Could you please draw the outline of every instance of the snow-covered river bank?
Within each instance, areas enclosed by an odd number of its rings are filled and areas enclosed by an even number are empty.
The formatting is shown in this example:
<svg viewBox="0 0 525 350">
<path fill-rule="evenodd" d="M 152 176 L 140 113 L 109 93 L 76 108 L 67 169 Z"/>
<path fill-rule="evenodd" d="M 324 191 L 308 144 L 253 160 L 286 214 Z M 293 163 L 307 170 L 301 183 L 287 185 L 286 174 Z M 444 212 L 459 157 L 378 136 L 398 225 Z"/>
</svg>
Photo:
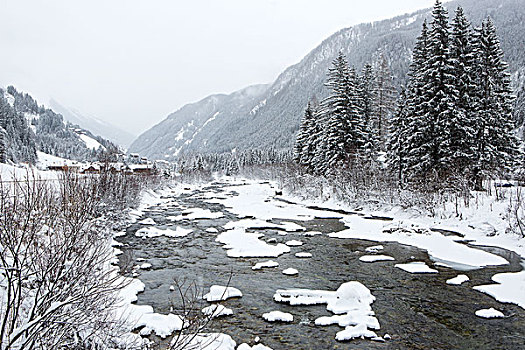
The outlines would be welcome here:
<svg viewBox="0 0 525 350">
<path fill-rule="evenodd" d="M 523 303 L 522 260 L 517 253 L 498 248 L 474 248 L 458 242 L 462 238 L 416 227 L 391 219 L 305 206 L 282 200 L 269 182 L 218 181 L 202 186 L 190 186 L 165 193 L 165 197 L 155 205 L 146 208 L 136 222 L 127 227 L 126 234 L 116 239 L 122 244 L 121 263 L 131 260 L 135 268 L 130 271 L 145 284 L 144 292 L 138 295 L 137 305 L 151 305 L 157 313 L 165 314 L 178 312 L 174 279 L 195 282 L 204 295 L 214 285 L 227 285 L 235 287 L 243 296 L 226 300 L 223 305 L 232 311 L 212 324 L 210 330 L 227 334 L 237 343 L 255 344 L 255 339 L 273 349 L 330 349 L 491 348 L 498 347 L 512 349 L 525 345 L 525 310 L 516 304 Z M 508 283 L 503 293 L 496 285 L 473 288 L 492 284 L 491 278 L 497 274 Z M 155 323 L 141 322 L 153 333 L 163 333 Z M 476 289 L 485 291 L 514 304 L 503 304 Z M 498 315 L 499 310 L 505 317 L 488 319 L 480 316 Z M 232 342 L 224 342 L 222 349 L 235 349 Z M 176 323 L 172 317 L 163 319 L 164 323 Z M 201 307 L 212 305 L 203 299 Z M 337 341 L 358 337 L 348 342 Z M 509 286 L 516 286 L 509 294 Z"/>
</svg>

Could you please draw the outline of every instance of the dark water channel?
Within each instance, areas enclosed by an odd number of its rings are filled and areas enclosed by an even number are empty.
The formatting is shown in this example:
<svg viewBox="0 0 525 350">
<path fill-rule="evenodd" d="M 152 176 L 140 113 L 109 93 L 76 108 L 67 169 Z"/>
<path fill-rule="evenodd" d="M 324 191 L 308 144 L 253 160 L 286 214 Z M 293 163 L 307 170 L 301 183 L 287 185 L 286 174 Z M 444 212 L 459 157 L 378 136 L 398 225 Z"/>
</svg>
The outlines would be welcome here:
<svg viewBox="0 0 525 350">
<path fill-rule="evenodd" d="M 263 230 L 265 240 L 273 238 L 282 243 L 292 239 L 301 240 L 305 245 L 291 248 L 291 252 L 272 259 L 280 263 L 280 267 L 254 271 L 250 269 L 254 264 L 271 258 L 228 258 L 222 244 L 214 241 L 218 233 L 205 232 L 208 227 L 216 227 L 221 233 L 226 222 L 240 220 L 219 204 L 211 204 L 204 201 L 203 192 L 215 192 L 219 198 L 229 194 L 222 191 L 229 184 L 213 183 L 207 188 L 182 194 L 174 200 L 178 203 L 166 207 L 153 207 L 143 216 L 152 218 L 160 225 L 189 227 L 194 231 L 182 239 L 162 237 L 145 239 L 135 237 L 134 232 L 142 226 L 136 223 L 127 228 L 127 234 L 117 239 L 124 244 L 122 250 L 133 259 L 144 259 L 153 266 L 150 270 L 141 270 L 139 279 L 145 283 L 147 289 L 138 296 L 138 304 L 152 305 L 156 312 L 167 313 L 174 304 L 176 313 L 178 303 L 175 292 L 169 291 L 174 279 L 194 281 L 205 294 L 212 284 L 226 285 L 232 271 L 231 286 L 241 289 L 243 298 L 225 300 L 224 305 L 233 310 L 234 315 L 216 319 L 210 329 L 229 334 L 238 344 L 245 342 L 253 345 L 253 339 L 259 335 L 262 343 L 276 350 L 283 349 L 525 349 L 525 311 L 516 305 L 499 303 L 489 296 L 472 289 L 474 285 L 491 283 L 491 277 L 496 273 L 521 271 L 520 257 L 511 252 L 499 249 L 491 251 L 508 259 L 509 265 L 462 272 L 434 265 L 425 251 L 396 243 L 380 243 L 363 240 L 330 238 L 325 235 L 306 237 L 301 232 L 284 234 L 275 230 Z M 324 306 L 291 306 L 274 302 L 273 295 L 277 289 L 301 288 L 335 290 L 343 283 L 354 280 L 359 281 L 369 288 L 377 300 L 371 305 L 382 328 L 376 332 L 380 337 L 388 333 L 392 338 L 382 343 L 360 339 L 347 342 L 335 342 L 335 334 L 344 328 L 336 326 L 321 327 L 313 325 L 316 318 L 331 315 Z M 172 222 L 165 217 L 172 215 L 179 215 L 183 209 L 196 207 L 224 212 L 224 218 Z M 309 231 L 334 232 L 346 228 L 338 219 L 316 219 L 298 222 Z M 380 253 L 395 257 L 395 261 L 365 263 L 358 261 L 366 247 L 382 244 L 385 249 Z M 424 261 L 430 266 L 439 270 L 439 274 L 409 274 L 393 265 L 411 261 Z M 292 324 L 268 323 L 262 319 L 261 314 L 274 310 L 289 312 L 295 316 Z M 485 319 L 475 316 L 475 310 L 492 307 L 507 315 L 502 319 Z M 445 281 L 459 273 L 465 273 L 471 280 L 459 286 L 447 285 Z M 298 276 L 285 276 L 280 271 L 291 266 L 299 271 Z M 307 259 L 295 258 L 294 253 L 301 251 L 311 252 L 314 257 Z M 204 301 L 202 307 L 209 305 Z"/>
</svg>

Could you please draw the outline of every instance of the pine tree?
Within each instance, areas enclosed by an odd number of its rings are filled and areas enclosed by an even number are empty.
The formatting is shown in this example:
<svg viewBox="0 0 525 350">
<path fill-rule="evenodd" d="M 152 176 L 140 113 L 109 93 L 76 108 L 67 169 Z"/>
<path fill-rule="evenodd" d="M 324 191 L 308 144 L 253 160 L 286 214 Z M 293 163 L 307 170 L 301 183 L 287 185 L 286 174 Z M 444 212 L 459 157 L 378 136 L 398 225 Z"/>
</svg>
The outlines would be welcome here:
<svg viewBox="0 0 525 350">
<path fill-rule="evenodd" d="M 371 64 L 366 64 L 363 68 L 359 78 L 358 93 L 360 97 L 359 99 L 362 116 L 362 123 L 365 131 L 366 139 L 363 146 L 363 152 L 370 158 L 374 158 L 377 153 L 379 141 L 378 140 L 378 134 L 374 122 L 376 120 L 377 106 L 377 84 L 375 74 Z"/>
<path fill-rule="evenodd" d="M 507 63 L 503 60 L 503 53 L 496 33 L 496 29 L 491 19 L 487 18 L 482 24 L 481 28 L 476 30 L 475 43 L 477 99 L 476 110 L 477 119 L 476 123 L 478 127 L 475 137 L 476 146 L 475 155 L 474 175 L 476 188 L 481 189 L 483 178 L 499 171 L 507 171 L 511 169 L 518 154 L 517 141 L 512 132 L 514 125 L 512 115 L 513 100 Z"/>
<path fill-rule="evenodd" d="M 311 127 L 313 116 L 310 102 L 309 102 L 303 116 L 296 138 L 296 142 L 294 148 L 294 161 L 301 165 L 306 165 L 302 163 L 303 153 L 303 149 L 305 146 Z"/>
<path fill-rule="evenodd" d="M 421 160 L 427 156 L 426 151 L 422 146 L 428 138 L 430 133 L 428 124 L 425 119 L 428 115 L 428 102 L 430 97 L 425 89 L 425 84 L 424 75 L 429 55 L 429 36 L 427 23 L 424 20 L 421 33 L 417 40 L 414 48 L 412 61 L 408 75 L 409 81 L 406 93 L 406 106 L 405 108 L 407 116 L 406 125 L 408 131 L 406 145 L 406 152 L 405 173 L 407 178 L 412 178 L 421 173 Z"/>
<path fill-rule="evenodd" d="M 332 169 L 347 161 L 349 151 L 349 146 L 353 141 L 349 138 L 350 132 L 349 114 L 350 106 L 350 86 L 348 65 L 345 56 L 341 51 L 330 67 L 325 85 L 331 90 L 331 94 L 322 102 L 322 108 L 326 113 L 326 121 L 324 135 L 326 144 L 325 149 L 324 158 L 327 163 L 328 167 Z"/>
</svg>

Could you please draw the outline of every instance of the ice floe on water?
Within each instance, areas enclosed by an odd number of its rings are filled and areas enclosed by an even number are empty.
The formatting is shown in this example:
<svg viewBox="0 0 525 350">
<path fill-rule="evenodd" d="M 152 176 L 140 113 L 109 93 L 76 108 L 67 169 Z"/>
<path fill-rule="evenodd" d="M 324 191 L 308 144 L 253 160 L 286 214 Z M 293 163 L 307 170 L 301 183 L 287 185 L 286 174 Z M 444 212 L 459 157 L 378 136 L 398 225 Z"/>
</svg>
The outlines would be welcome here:
<svg viewBox="0 0 525 350">
<path fill-rule="evenodd" d="M 293 268 L 288 268 L 282 271 L 282 273 L 286 275 L 296 275 L 298 274 L 298 270 L 297 270 Z"/>
<path fill-rule="evenodd" d="M 271 245 L 259 239 L 264 234 L 247 232 L 241 228 L 237 228 L 235 229 L 229 230 L 222 233 L 217 236 L 216 241 L 225 244 L 224 248 L 227 249 L 227 255 L 230 257 L 276 257 L 282 254 L 290 252 L 290 248 L 283 244 Z"/>
<path fill-rule="evenodd" d="M 316 318 L 315 324 L 320 326 L 336 324 L 346 329 L 336 334 L 336 341 L 348 340 L 359 337 L 370 338 L 378 338 L 376 333 L 369 329 L 378 330 L 380 326 L 370 305 L 376 300 L 369 289 L 359 282 L 355 281 L 351 281 L 343 284 L 335 291 L 301 289 L 277 290 L 274 296 L 274 301 L 285 303 L 292 305 L 309 305 L 326 304 L 329 311 L 335 314 L 333 316 Z"/>
<path fill-rule="evenodd" d="M 231 315 L 233 314 L 233 310 L 225 307 L 225 306 L 218 304 L 214 304 L 209 306 L 202 309 L 202 313 L 207 316 L 217 317 Z"/>
<path fill-rule="evenodd" d="M 311 258 L 312 256 L 312 254 L 308 252 L 299 252 L 294 254 L 298 258 Z"/>
<path fill-rule="evenodd" d="M 149 226 L 150 227 L 143 228 L 136 231 L 135 236 L 145 238 L 151 238 L 163 236 L 170 237 L 183 237 L 187 235 L 192 232 L 192 229 L 185 229 L 181 227 L 178 227 L 174 230 L 169 228 L 163 229 L 157 227 Z"/>
<path fill-rule="evenodd" d="M 262 315 L 263 319 L 264 319 L 269 322 L 293 322 L 293 316 L 292 314 L 279 311 L 270 311 L 272 312 L 265 313 Z"/>
<path fill-rule="evenodd" d="M 496 299 L 497 301 L 516 304 L 525 309 L 525 270 L 522 271 L 513 273 L 502 273 L 494 275 L 492 279 L 496 284 L 483 285 L 472 287 L 476 290 L 480 291 L 489 295 Z"/>
<path fill-rule="evenodd" d="M 465 282 L 468 281 L 469 281 L 469 277 L 467 275 L 461 274 L 453 278 L 447 280 L 446 283 L 450 285 L 460 285 Z"/>
<path fill-rule="evenodd" d="M 226 300 L 230 298 L 238 297 L 242 297 L 242 293 L 239 289 L 232 287 L 228 287 L 217 285 L 212 285 L 209 292 L 202 297 L 209 302 L 219 301 Z"/>
<path fill-rule="evenodd" d="M 504 316 L 504 314 L 500 311 L 493 308 L 488 308 L 490 309 L 481 309 L 476 311 L 475 314 L 476 316 L 484 318 L 503 318 Z"/>
<path fill-rule="evenodd" d="M 252 268 L 252 270 L 260 270 L 263 268 L 269 268 L 278 267 L 279 265 L 279 263 L 272 260 L 268 260 L 268 261 L 256 263 Z"/>
<path fill-rule="evenodd" d="M 394 265 L 394 266 L 403 270 L 410 273 L 438 273 L 438 271 L 429 267 L 425 262 L 410 262 L 412 263 L 398 264 Z"/>
<path fill-rule="evenodd" d="M 395 260 L 393 257 L 385 255 L 364 255 L 359 258 L 360 261 L 369 263 L 379 261 L 393 261 Z"/>
</svg>

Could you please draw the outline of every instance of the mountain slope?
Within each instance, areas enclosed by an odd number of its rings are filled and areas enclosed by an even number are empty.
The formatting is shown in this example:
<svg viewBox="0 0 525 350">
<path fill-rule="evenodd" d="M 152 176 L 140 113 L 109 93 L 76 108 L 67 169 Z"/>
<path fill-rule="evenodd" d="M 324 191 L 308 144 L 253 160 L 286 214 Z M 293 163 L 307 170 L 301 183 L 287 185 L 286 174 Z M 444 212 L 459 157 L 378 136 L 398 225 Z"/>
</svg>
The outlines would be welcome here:
<svg viewBox="0 0 525 350">
<path fill-rule="evenodd" d="M 13 135 L 17 137 L 0 138 L 0 150 L 3 156 L 0 161 L 23 162 L 35 163 L 36 159 L 36 151 L 63 158 L 82 161 L 95 160 L 108 151 L 113 152 L 117 151 L 117 147 L 109 141 L 101 137 L 94 135 L 89 131 L 79 126 L 65 121 L 61 115 L 46 107 L 37 103 L 30 95 L 16 90 L 13 86 L 9 86 L 6 90 L 0 89 L 0 129 L 5 129 L 8 137 Z"/>
<path fill-rule="evenodd" d="M 226 110 L 220 103 L 207 111 L 205 106 L 213 96 L 191 105 L 186 106 L 156 126 L 155 130 L 162 130 L 162 143 L 156 139 L 157 134 L 149 130 L 140 136 L 130 147 L 130 151 L 140 153 L 152 157 L 172 158 L 180 152 L 190 151 L 207 152 L 222 152 L 234 149 L 264 148 L 268 147 L 285 148 L 292 147 L 304 108 L 313 94 L 322 99 L 326 93 L 323 85 L 329 65 L 340 49 L 346 54 L 350 63 L 360 70 L 363 65 L 382 52 L 388 60 L 398 86 L 403 83 L 410 63 L 411 51 L 424 19 L 431 15 L 429 9 L 378 22 L 362 24 L 339 31 L 324 41 L 301 61 L 285 70 L 274 83 L 258 95 L 237 105 L 230 99 Z M 488 14 L 492 17 L 497 27 L 502 46 L 512 74 L 525 66 L 525 54 L 522 49 L 525 45 L 525 7 L 522 0 L 460 0 L 445 3 L 451 16 L 459 4 L 463 6 L 467 15 L 474 25 L 478 25 Z M 199 110 L 202 121 L 209 121 L 195 138 L 190 130 L 179 133 L 187 122 L 180 112 L 188 108 Z M 514 74 L 515 87 L 522 86 L 523 74 L 518 77 Z M 162 147 L 175 144 L 173 139 L 177 139 L 175 148 L 170 149 Z M 215 113 L 220 113 L 221 118 L 212 119 Z"/>
<path fill-rule="evenodd" d="M 93 133 L 101 136 L 125 148 L 129 146 L 135 138 L 136 136 L 111 124 L 93 117 L 87 116 L 72 108 L 65 107 L 52 98 L 49 102 L 49 107 L 64 117 L 64 119 L 74 124 L 91 131 Z"/>
</svg>

